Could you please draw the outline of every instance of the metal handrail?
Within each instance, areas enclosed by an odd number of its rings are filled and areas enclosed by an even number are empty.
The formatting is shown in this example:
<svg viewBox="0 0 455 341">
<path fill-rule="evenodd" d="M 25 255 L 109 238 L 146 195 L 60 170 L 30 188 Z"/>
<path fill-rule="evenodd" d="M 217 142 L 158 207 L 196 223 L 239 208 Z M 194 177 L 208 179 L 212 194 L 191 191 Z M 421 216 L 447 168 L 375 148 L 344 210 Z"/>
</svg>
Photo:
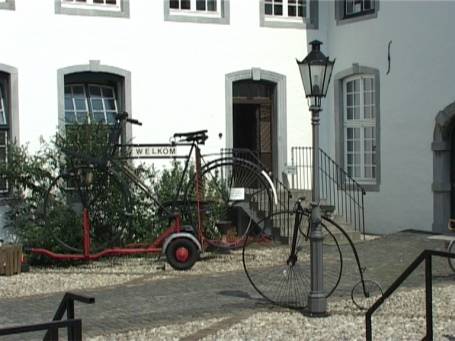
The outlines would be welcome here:
<svg viewBox="0 0 455 341">
<path fill-rule="evenodd" d="M 325 200 L 327 205 L 333 206 L 336 214 L 344 217 L 346 223 L 351 225 L 354 229 L 365 234 L 365 224 L 364 197 L 366 193 L 365 189 L 342 168 L 324 151 L 320 149 L 319 171 L 320 181 L 320 197 Z M 295 189 L 303 189 L 310 190 L 312 182 L 312 147 L 302 147 L 296 146 L 291 148 L 291 166 L 295 170 L 292 174 L 292 183 L 291 187 Z"/>
<path fill-rule="evenodd" d="M 67 292 L 62 299 L 52 321 L 50 322 L 37 324 L 9 327 L 0 329 L 0 336 L 27 333 L 45 330 L 47 331 L 43 339 L 44 341 L 57 340 L 59 339 L 59 329 L 63 328 L 67 328 L 67 332 L 68 340 L 81 341 L 82 339 L 82 319 L 75 319 L 74 308 L 74 301 L 78 301 L 83 303 L 90 304 L 96 303 L 94 298 Z M 67 320 L 61 320 L 66 312 Z"/>
<path fill-rule="evenodd" d="M 365 315 L 366 321 L 366 341 L 372 341 L 372 315 L 384 302 L 414 271 L 424 260 L 425 262 L 425 295 L 426 317 L 426 336 L 421 340 L 433 340 L 433 325 L 432 302 L 432 256 L 435 256 L 447 258 L 455 258 L 455 254 L 442 251 L 432 250 L 424 250 L 392 284 L 384 293 L 368 310 Z"/>
</svg>

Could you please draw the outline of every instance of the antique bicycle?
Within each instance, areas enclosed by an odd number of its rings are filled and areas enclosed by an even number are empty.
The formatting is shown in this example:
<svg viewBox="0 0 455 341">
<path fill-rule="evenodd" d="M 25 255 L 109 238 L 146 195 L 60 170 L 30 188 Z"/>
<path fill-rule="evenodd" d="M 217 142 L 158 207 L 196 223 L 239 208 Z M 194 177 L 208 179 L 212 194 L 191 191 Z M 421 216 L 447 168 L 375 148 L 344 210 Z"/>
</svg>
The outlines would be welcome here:
<svg viewBox="0 0 455 341">
<path fill-rule="evenodd" d="M 448 245 L 447 252 L 455 254 L 455 239 L 453 240 L 451 240 Z M 449 231 L 454 232 L 455 232 L 455 219 L 449 219 L 448 226 Z M 450 257 L 449 256 L 448 261 L 449 265 L 451 269 L 455 272 L 455 259 Z"/>
<path fill-rule="evenodd" d="M 165 254 L 170 265 L 179 270 L 186 270 L 192 267 L 201 252 L 209 248 L 232 248 L 242 246 L 252 221 L 261 226 L 261 219 L 270 214 L 276 192 L 268 175 L 254 163 L 229 154 L 217 155 L 202 155 L 200 147 L 208 138 L 206 130 L 174 134 L 169 144 L 118 144 L 125 123 L 141 125 L 139 121 L 128 118 L 127 112 L 116 116 L 109 134 L 109 144 L 101 157 L 82 154 L 70 149 L 64 150 L 69 165 L 52 182 L 44 198 L 45 227 L 61 248 L 72 253 L 56 253 L 46 249 L 31 248 L 32 252 L 60 260 L 96 260 L 105 256 L 152 253 Z M 132 159 L 185 159 L 185 165 L 173 200 L 161 203 L 151 187 L 137 176 Z M 154 241 L 138 244 L 127 242 L 135 239 L 130 231 L 135 203 L 131 195 L 132 188 L 142 191 L 153 209 L 152 213 L 163 218 L 167 227 Z M 233 229 L 237 232 L 235 238 L 224 238 L 223 229 Z M 119 208 L 108 215 L 105 209 L 107 203 Z M 176 155 L 176 147 L 190 148 L 184 155 Z M 194 175 L 189 174 L 190 164 L 194 158 Z M 156 156 L 153 149 L 168 150 Z"/>
<path fill-rule="evenodd" d="M 302 206 L 303 198 L 299 198 L 293 210 L 276 212 L 266 218 L 262 228 L 252 224 L 246 238 L 242 253 L 243 266 L 249 281 L 257 292 L 268 301 L 276 305 L 294 309 L 302 309 L 306 308 L 310 285 L 310 247 L 309 238 L 311 230 L 311 209 Z M 351 299 L 358 308 L 365 309 L 382 293 L 381 287 L 375 282 L 364 278 L 365 268 L 362 268 L 356 248 L 352 240 L 343 228 L 330 218 L 323 216 L 321 223 L 324 235 L 324 284 L 326 291 L 326 297 L 332 296 L 340 283 L 343 271 L 343 257 L 342 248 L 339 238 L 347 242 L 353 253 L 360 278 L 359 282 L 355 284 L 351 291 Z M 275 229 L 281 230 L 285 229 L 287 225 L 291 225 L 291 233 L 287 245 L 275 242 L 273 237 Z M 259 232 L 263 237 L 260 243 L 255 237 Z M 264 236 L 268 237 L 268 243 L 264 242 Z M 306 223 L 307 229 L 302 228 Z"/>
</svg>

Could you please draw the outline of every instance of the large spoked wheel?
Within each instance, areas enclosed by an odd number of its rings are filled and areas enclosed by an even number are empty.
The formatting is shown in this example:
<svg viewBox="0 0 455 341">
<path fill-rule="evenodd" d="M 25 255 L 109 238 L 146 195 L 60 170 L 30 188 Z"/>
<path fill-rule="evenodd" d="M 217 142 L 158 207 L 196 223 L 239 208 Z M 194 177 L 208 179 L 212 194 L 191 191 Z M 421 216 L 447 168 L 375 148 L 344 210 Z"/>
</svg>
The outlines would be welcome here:
<svg viewBox="0 0 455 341">
<path fill-rule="evenodd" d="M 131 202 L 126 185 L 116 176 L 110 172 L 87 167 L 82 167 L 65 172 L 54 179 L 45 195 L 44 206 L 45 227 L 60 246 L 69 251 L 81 253 L 83 249 L 83 222 L 84 210 L 87 211 L 90 222 L 90 228 L 91 252 L 96 252 L 109 247 L 119 246 L 128 241 L 128 228 L 131 223 Z"/>
<path fill-rule="evenodd" d="M 266 173 L 253 163 L 238 158 L 223 158 L 207 163 L 202 169 L 200 178 L 196 175 L 189 183 L 185 193 L 187 206 L 186 215 L 206 244 L 214 249 L 233 249 L 242 247 L 248 230 L 253 223 L 262 220 L 271 213 L 273 202 L 273 192 L 271 182 Z"/>
<path fill-rule="evenodd" d="M 356 307 L 362 310 L 366 310 L 372 306 L 382 295 L 383 293 L 382 289 L 378 283 L 374 281 L 370 280 L 364 280 L 363 282 L 359 281 L 353 288 L 351 292 L 351 298 L 353 302 Z"/>
<path fill-rule="evenodd" d="M 449 245 L 448 250 L 449 253 L 455 254 L 455 240 L 452 240 Z M 448 260 L 449 265 L 451 269 L 455 272 L 455 258 L 453 258 L 449 257 Z"/>
<path fill-rule="evenodd" d="M 244 270 L 251 284 L 260 295 L 273 304 L 293 309 L 301 309 L 306 307 L 310 288 L 310 245 L 307 232 L 303 229 L 308 221 L 308 216 L 304 215 L 302 221 L 298 222 L 300 227 L 297 232 L 296 252 L 294 257 L 290 257 L 291 251 L 291 244 L 296 213 L 291 211 L 281 211 L 273 214 L 257 224 L 251 226 L 246 238 L 242 255 Z M 327 298 L 333 293 L 340 282 L 343 264 L 342 254 L 338 242 L 335 237 L 326 226 L 321 224 L 325 235 L 324 242 L 324 283 Z"/>
<path fill-rule="evenodd" d="M 191 269 L 199 257 L 199 251 L 197 245 L 192 241 L 186 238 L 176 238 L 170 242 L 166 249 L 166 258 L 171 267 L 176 270 L 183 271 Z"/>
</svg>

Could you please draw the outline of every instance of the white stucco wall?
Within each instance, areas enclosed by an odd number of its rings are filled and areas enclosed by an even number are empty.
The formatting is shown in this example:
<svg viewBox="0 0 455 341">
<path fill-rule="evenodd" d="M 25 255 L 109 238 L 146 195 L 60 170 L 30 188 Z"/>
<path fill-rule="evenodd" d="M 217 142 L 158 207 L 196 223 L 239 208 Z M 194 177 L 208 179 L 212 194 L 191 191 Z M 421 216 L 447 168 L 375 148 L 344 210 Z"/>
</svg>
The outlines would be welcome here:
<svg viewBox="0 0 455 341">
<path fill-rule="evenodd" d="M 328 15 L 329 31 L 329 55 L 336 58 L 334 74 L 355 64 L 380 69 L 381 117 L 380 122 L 381 156 L 381 183 L 379 192 L 368 192 L 366 198 L 366 228 L 370 231 L 382 233 L 408 228 L 431 230 L 433 219 L 433 153 L 431 149 L 434 127 L 434 120 L 438 112 L 454 101 L 453 81 L 455 77 L 455 72 L 452 66 L 455 53 L 455 41 L 453 37 L 453 17 L 455 13 L 455 3 L 443 1 L 391 1 L 381 0 L 377 18 L 343 25 L 336 25 L 333 2 L 329 7 Z M 330 141 L 327 147 L 334 154 L 335 141 L 334 122 L 333 118 L 324 122 L 324 133 Z M 387 58 L 387 44 L 392 39 L 391 52 L 391 74 L 386 75 L 388 65 Z M 333 86 L 328 101 L 334 109 Z"/>
<path fill-rule="evenodd" d="M 0 10 L 0 25 L 5 28 L 2 38 L 3 47 L 0 62 L 17 67 L 19 75 L 20 137 L 22 143 L 30 142 L 33 150 L 40 136 L 49 137 L 55 132 L 57 125 L 57 69 L 73 65 L 88 64 L 90 60 L 100 60 L 101 64 L 113 66 L 132 71 L 132 99 L 133 115 L 144 123 L 142 128 L 134 128 L 135 142 L 166 142 L 173 132 L 209 128 L 208 148 L 218 149 L 225 146 L 225 74 L 255 67 L 285 75 L 287 79 L 287 91 L 288 145 L 310 144 L 309 115 L 305 114 L 306 105 L 295 59 L 306 55 L 305 31 L 301 29 L 267 28 L 259 26 L 259 1 L 230 0 L 230 25 L 169 22 L 164 20 L 163 1 L 138 0 L 130 1 L 130 18 L 121 18 L 65 15 L 55 14 L 54 1 L 38 1 L 16 0 L 16 11 Z M 218 139 L 218 133 L 223 133 L 223 139 Z"/>
</svg>

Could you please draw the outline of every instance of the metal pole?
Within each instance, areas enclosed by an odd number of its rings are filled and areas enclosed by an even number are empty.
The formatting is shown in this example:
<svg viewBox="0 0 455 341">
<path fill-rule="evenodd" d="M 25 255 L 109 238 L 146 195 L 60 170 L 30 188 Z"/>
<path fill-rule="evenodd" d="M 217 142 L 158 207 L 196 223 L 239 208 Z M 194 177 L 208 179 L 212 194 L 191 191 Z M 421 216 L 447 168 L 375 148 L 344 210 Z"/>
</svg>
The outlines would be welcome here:
<svg viewBox="0 0 455 341">
<path fill-rule="evenodd" d="M 327 303 L 326 294 L 324 290 L 323 275 L 323 235 L 321 225 L 321 221 L 319 177 L 319 114 L 321 110 L 320 103 L 316 98 L 316 104 L 309 107 L 312 114 L 312 128 L 313 150 L 313 164 L 312 195 L 312 204 L 310 243 L 311 279 L 311 290 L 308 297 L 308 308 L 311 315 L 317 316 L 326 315 L 327 309 Z"/>
</svg>

